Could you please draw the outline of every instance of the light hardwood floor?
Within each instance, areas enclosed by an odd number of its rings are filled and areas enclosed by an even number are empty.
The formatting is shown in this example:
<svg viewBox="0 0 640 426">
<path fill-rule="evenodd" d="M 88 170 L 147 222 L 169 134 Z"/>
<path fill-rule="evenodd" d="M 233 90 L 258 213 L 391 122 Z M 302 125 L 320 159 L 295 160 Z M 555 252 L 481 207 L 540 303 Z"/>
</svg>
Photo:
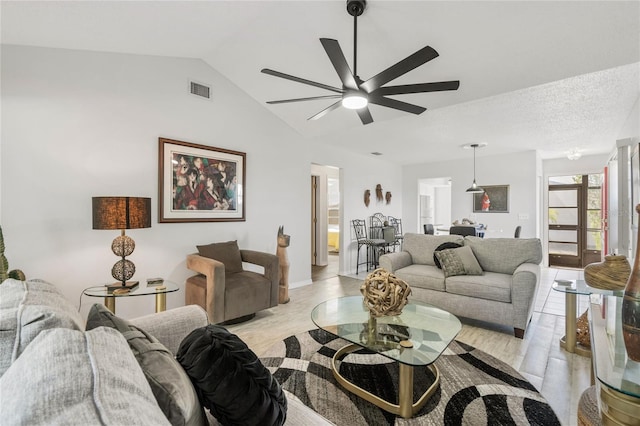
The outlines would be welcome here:
<svg viewBox="0 0 640 426">
<path fill-rule="evenodd" d="M 582 271 L 542 268 L 541 280 L 532 320 L 523 339 L 516 339 L 511 328 L 461 318 L 464 326 L 457 339 L 484 351 L 509 364 L 517 370 L 539 390 L 553 408 L 563 425 L 577 425 L 577 407 L 580 394 L 591 384 L 590 359 L 565 352 L 559 346 L 559 340 L 564 334 L 564 294 L 551 290 L 553 279 L 582 279 Z M 290 289 L 290 302 L 258 313 L 255 318 L 244 323 L 228 326 L 229 330 L 243 339 L 252 350 L 259 356 L 274 344 L 288 336 L 316 328 L 310 318 L 311 309 L 322 301 L 336 297 L 359 294 L 359 288 L 366 274 L 361 272 L 359 276 L 336 276 L 320 279 L 307 286 Z M 578 304 L 579 314 L 585 310 L 588 300 L 582 297 Z"/>
</svg>

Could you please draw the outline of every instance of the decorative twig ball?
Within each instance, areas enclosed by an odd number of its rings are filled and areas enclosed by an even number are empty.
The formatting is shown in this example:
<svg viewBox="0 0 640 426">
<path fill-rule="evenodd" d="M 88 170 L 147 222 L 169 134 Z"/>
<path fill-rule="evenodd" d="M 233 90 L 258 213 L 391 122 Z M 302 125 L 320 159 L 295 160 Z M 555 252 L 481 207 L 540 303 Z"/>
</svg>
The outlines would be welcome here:
<svg viewBox="0 0 640 426">
<path fill-rule="evenodd" d="M 360 290 L 364 298 L 363 303 L 374 317 L 399 315 L 402 311 L 403 307 L 407 304 L 407 300 L 411 290 L 407 283 L 382 268 L 378 268 L 367 276 Z"/>
</svg>

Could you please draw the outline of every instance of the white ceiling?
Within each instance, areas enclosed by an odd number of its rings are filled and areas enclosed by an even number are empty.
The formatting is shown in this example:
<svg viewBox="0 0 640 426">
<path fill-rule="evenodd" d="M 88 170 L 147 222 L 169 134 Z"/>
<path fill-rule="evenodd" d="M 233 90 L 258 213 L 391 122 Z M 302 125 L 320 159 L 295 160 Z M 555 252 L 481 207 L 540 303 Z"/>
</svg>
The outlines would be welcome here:
<svg viewBox="0 0 640 426">
<path fill-rule="evenodd" d="M 10 44 L 194 58 L 201 58 L 310 142 L 334 144 L 362 153 L 382 152 L 385 159 L 402 165 L 451 159 L 472 155 L 459 147 L 471 143 L 488 143 L 487 147 L 478 151 L 478 156 L 538 149 L 542 158 L 561 158 L 572 148 L 579 148 L 586 155 L 610 152 L 640 93 L 640 2 L 590 1 L 369 1 L 365 12 L 358 20 L 358 75 L 365 80 L 428 44 L 441 56 L 393 81 L 393 85 L 460 79 L 459 91 L 395 96 L 401 100 L 429 108 L 418 116 L 374 105 L 370 107 L 375 122 L 363 127 L 355 112 L 339 108 L 316 122 L 306 119 L 331 104 L 334 100 L 267 105 L 268 100 L 324 95 L 332 92 L 259 73 L 264 67 L 334 86 L 342 85 L 320 43 L 319 37 L 337 38 L 351 66 L 353 58 L 353 18 L 346 13 L 346 1 L 87 1 L 1 2 L 2 44 Z"/>
</svg>

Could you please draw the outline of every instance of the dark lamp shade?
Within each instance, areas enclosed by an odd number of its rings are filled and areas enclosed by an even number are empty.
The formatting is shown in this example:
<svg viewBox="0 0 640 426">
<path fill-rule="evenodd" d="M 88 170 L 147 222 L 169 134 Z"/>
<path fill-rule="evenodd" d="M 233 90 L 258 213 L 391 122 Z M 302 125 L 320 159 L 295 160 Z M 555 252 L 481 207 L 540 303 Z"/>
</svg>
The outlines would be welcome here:
<svg viewBox="0 0 640 426">
<path fill-rule="evenodd" d="M 151 199 L 140 197 L 92 197 L 92 205 L 93 229 L 102 229 L 106 230 L 147 228 L 151 228 Z"/>
</svg>

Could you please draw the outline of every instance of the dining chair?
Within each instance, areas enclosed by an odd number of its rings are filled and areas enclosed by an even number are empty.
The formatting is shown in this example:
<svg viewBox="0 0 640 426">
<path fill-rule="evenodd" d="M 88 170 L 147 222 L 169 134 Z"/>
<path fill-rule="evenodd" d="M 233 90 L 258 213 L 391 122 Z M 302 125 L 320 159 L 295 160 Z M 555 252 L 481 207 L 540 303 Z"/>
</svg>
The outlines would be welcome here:
<svg viewBox="0 0 640 426">
<path fill-rule="evenodd" d="M 424 234 L 434 235 L 435 231 L 433 224 L 424 224 L 423 226 L 424 230 Z"/>
<path fill-rule="evenodd" d="M 366 223 L 365 219 L 353 219 L 352 223 L 357 243 L 356 275 L 358 274 L 360 265 L 365 264 L 367 265 L 367 272 L 369 269 L 370 264 L 375 268 L 376 267 L 380 250 L 383 250 L 387 244 L 381 233 L 381 238 L 372 238 L 367 234 Z M 366 262 L 360 262 L 359 258 L 362 246 L 366 246 Z"/>
</svg>

